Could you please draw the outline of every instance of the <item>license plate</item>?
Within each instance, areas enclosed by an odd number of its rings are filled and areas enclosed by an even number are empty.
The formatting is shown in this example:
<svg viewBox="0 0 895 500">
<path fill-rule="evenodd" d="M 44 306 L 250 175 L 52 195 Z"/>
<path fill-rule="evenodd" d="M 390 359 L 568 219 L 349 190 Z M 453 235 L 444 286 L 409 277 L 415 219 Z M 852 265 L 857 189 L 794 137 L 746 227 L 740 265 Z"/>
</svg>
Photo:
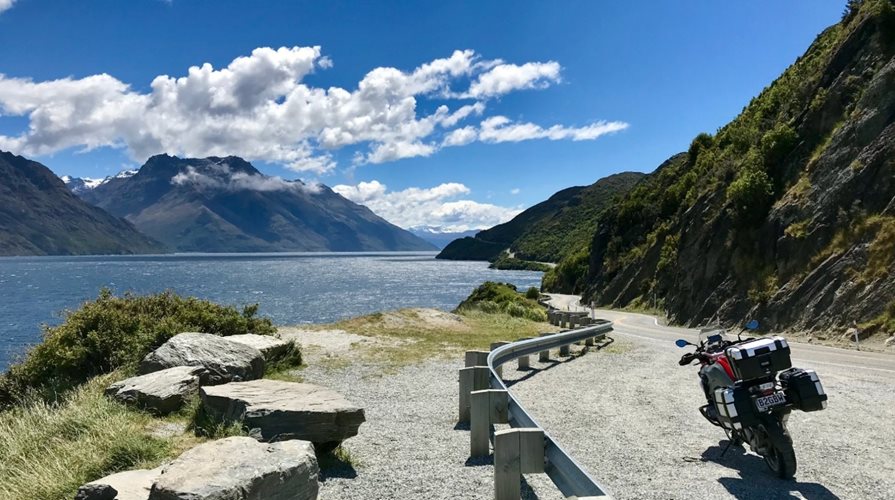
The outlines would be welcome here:
<svg viewBox="0 0 895 500">
<path fill-rule="evenodd" d="M 786 403 L 786 399 L 784 393 L 780 392 L 776 393 L 768 396 L 760 397 L 755 400 L 757 408 L 759 411 L 763 412 L 770 408 L 782 405 Z"/>
</svg>

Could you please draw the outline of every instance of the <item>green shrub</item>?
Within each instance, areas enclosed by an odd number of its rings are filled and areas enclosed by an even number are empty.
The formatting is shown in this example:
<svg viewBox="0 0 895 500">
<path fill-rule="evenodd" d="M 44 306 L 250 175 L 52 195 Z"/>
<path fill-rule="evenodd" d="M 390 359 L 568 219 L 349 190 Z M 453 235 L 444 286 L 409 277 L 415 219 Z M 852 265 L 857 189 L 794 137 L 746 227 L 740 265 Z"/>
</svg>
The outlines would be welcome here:
<svg viewBox="0 0 895 500">
<path fill-rule="evenodd" d="M 688 151 L 688 163 L 694 166 L 702 151 L 710 149 L 714 143 L 714 138 L 709 134 L 704 132 L 697 135 L 692 141 Z"/>
<path fill-rule="evenodd" d="M 12 366 L 0 379 L 0 407 L 9 404 L 29 391 L 38 391 L 49 397 L 83 382 L 94 376 L 121 369 L 125 372 L 132 370 L 143 357 L 176 334 L 187 331 L 197 331 L 224 336 L 249 333 L 271 334 L 277 331 L 269 319 L 256 317 L 258 305 L 247 306 L 241 310 L 190 297 L 186 298 L 170 292 L 141 296 L 127 294 L 118 298 L 104 288 L 96 300 L 87 302 L 79 309 L 65 312 L 64 322 L 57 326 L 44 328 L 43 341 L 32 348 L 21 362 Z"/>
<path fill-rule="evenodd" d="M 505 283 L 492 282 L 488 281 L 476 288 L 457 308 L 457 312 L 476 310 L 488 313 L 504 313 L 512 317 L 528 319 L 534 321 L 546 321 L 546 313 L 543 307 L 537 301 L 518 292 L 515 286 Z M 528 290 L 533 290 L 538 293 L 537 289 L 533 287 Z"/>
<path fill-rule="evenodd" d="M 731 204 L 734 216 L 738 223 L 745 226 L 752 226 L 760 222 L 767 214 L 773 200 L 773 186 L 766 172 L 758 169 L 747 168 L 739 173 L 735 181 L 731 183 L 727 190 L 727 198 Z"/>
<path fill-rule="evenodd" d="M 590 253 L 589 249 L 585 248 L 561 261 L 558 265 L 543 276 L 542 281 L 542 288 L 546 291 L 562 293 L 579 293 L 583 291 L 589 272 L 589 265 Z"/>
<path fill-rule="evenodd" d="M 529 287 L 525 294 L 525 297 L 532 300 L 537 300 L 540 296 L 540 292 L 538 288 L 536 287 Z"/>
<path fill-rule="evenodd" d="M 760 149 L 765 170 L 769 170 L 774 168 L 783 161 L 786 156 L 793 150 L 798 141 L 798 136 L 794 130 L 787 124 L 780 124 L 763 136 L 760 142 Z"/>
</svg>

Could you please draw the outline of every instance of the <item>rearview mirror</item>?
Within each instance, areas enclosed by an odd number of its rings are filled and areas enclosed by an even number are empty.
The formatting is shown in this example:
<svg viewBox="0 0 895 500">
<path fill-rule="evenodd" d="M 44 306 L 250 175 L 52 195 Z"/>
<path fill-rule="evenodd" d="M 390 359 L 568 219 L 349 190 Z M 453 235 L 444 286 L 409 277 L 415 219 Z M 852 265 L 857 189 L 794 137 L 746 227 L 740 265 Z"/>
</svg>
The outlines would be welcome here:
<svg viewBox="0 0 895 500">
<path fill-rule="evenodd" d="M 687 341 L 683 339 L 679 339 L 675 341 L 675 344 L 680 348 L 682 348 L 692 344 Z"/>
<path fill-rule="evenodd" d="M 757 330 L 759 327 L 759 323 L 758 321 L 753 319 L 746 323 L 745 328 L 749 330 Z"/>
</svg>

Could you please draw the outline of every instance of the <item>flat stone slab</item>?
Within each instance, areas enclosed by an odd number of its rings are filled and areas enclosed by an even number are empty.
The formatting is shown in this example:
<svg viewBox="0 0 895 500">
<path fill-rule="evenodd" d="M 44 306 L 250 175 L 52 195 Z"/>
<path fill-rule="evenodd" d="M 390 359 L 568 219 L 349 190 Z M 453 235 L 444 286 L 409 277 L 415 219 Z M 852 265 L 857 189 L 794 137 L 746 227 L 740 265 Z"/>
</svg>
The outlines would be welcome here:
<svg viewBox="0 0 895 500">
<path fill-rule="evenodd" d="M 149 495 L 149 500 L 306 500 L 318 498 L 318 466 L 311 442 L 295 440 L 273 443 L 261 443 L 246 437 L 232 437 L 202 444 L 184 453 L 171 463 L 163 468 Z"/>
<path fill-rule="evenodd" d="M 291 350 L 295 348 L 294 343 L 274 336 L 250 334 L 244 334 L 240 335 L 234 335 L 226 337 L 227 340 L 244 344 L 255 348 L 262 352 L 264 358 L 267 363 L 272 363 L 283 359 Z"/>
<path fill-rule="evenodd" d="M 337 392 L 316 385 L 272 380 L 257 380 L 211 387 L 200 388 L 203 409 L 213 418 L 226 422 L 243 421 L 254 435 L 265 441 L 278 441 L 288 439 L 298 439 L 310 441 L 318 445 L 337 443 L 356 435 L 361 424 L 365 421 L 364 410 L 354 405 Z"/>
<path fill-rule="evenodd" d="M 202 333 L 187 332 L 176 335 L 153 352 L 147 355 L 139 365 L 139 373 L 146 374 L 178 366 L 201 366 L 207 370 L 201 377 L 201 383 L 211 385 L 235 381 L 255 380 L 262 377 L 264 373 L 264 359 L 260 350 L 245 344 L 228 340 L 224 337 Z"/>
<path fill-rule="evenodd" d="M 205 370 L 203 367 L 185 366 L 179 366 L 158 371 L 144 375 L 129 378 L 111 385 L 105 390 L 105 395 L 122 403 L 132 405 L 149 411 L 158 415 L 165 415 L 178 410 L 190 399 L 198 395 L 200 379 Z"/>
<path fill-rule="evenodd" d="M 161 473 L 161 468 L 147 470 L 135 470 L 116 473 L 86 484 L 79 489 L 75 500 L 148 500 L 152 485 Z M 113 496 L 109 497 L 111 491 L 115 492 Z"/>
</svg>

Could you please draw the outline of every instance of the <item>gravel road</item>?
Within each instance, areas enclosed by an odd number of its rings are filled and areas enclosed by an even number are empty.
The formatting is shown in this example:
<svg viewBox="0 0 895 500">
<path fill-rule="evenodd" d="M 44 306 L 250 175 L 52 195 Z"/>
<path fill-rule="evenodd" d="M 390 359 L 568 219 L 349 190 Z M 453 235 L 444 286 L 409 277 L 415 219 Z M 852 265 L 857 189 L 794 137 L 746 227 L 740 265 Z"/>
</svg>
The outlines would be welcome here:
<svg viewBox="0 0 895 500">
<path fill-rule="evenodd" d="M 685 337 L 693 332 L 658 327 L 649 317 L 613 312 L 600 312 L 616 322 L 615 342 L 608 348 L 550 366 L 532 365 L 542 371 L 510 388 L 546 430 L 619 499 L 633 498 L 844 499 L 895 498 L 895 390 L 895 357 L 884 354 L 869 355 L 868 368 L 862 368 L 862 353 L 816 351 L 800 344 L 793 345 L 794 365 L 817 369 L 830 398 L 828 410 L 813 413 L 793 412 L 789 425 L 800 466 L 795 481 L 783 481 L 772 477 L 760 457 L 740 448 L 731 448 L 724 457 L 719 456 L 726 442 L 723 431 L 707 423 L 696 411 L 703 399 L 697 386 L 696 367 L 680 367 L 677 362 L 682 352 L 672 342 L 681 332 Z"/>
<path fill-rule="evenodd" d="M 382 369 L 361 358 L 354 358 L 349 366 L 330 370 L 310 359 L 301 374 L 305 381 L 326 386 L 340 392 L 353 402 L 364 407 L 367 421 L 361 426 L 359 435 L 347 440 L 344 445 L 358 465 L 354 467 L 342 466 L 322 477 L 320 500 L 430 499 L 493 499 L 493 467 L 489 461 L 467 462 L 469 451 L 469 432 L 465 429 L 455 429 L 457 416 L 457 372 L 463 367 L 462 354 L 454 360 L 433 360 L 401 369 L 395 374 L 382 375 Z M 545 475 L 530 475 L 524 498 L 550 500 L 562 498 Z"/>
</svg>

